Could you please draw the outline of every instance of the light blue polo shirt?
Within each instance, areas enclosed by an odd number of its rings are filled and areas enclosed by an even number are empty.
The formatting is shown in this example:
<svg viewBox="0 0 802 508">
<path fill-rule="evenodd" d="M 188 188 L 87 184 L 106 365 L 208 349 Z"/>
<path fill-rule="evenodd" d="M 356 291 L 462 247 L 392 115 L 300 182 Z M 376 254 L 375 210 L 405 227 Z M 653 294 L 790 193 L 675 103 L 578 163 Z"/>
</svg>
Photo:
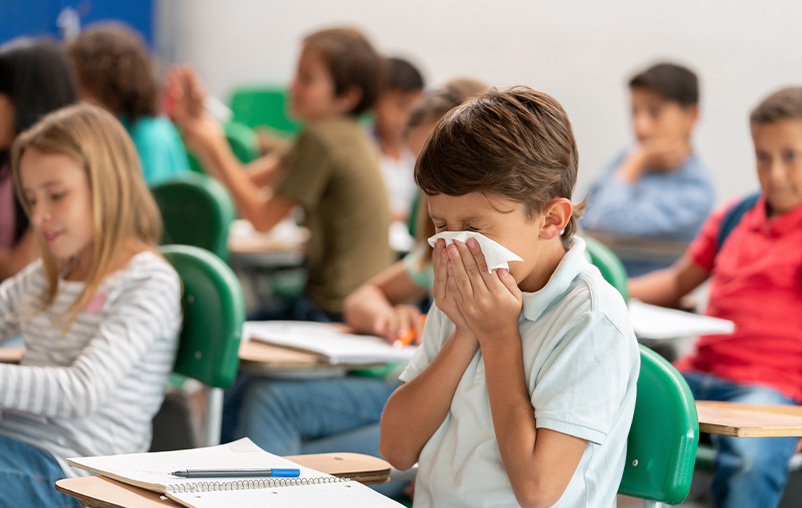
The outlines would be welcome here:
<svg viewBox="0 0 802 508">
<path fill-rule="evenodd" d="M 569 485 L 555 507 L 614 507 L 625 461 L 627 438 L 633 415 L 640 362 L 639 351 L 623 298 L 584 257 L 585 241 L 574 237 L 570 248 L 546 285 L 535 293 L 524 293 L 519 327 L 522 340 L 526 381 L 538 428 L 547 428 L 584 439 L 589 442 Z M 414 507 L 476 506 L 481 507 L 518 506 L 503 465 L 494 430 L 481 351 L 477 351 L 458 384 L 448 415 L 420 453 Z M 408 382 L 428 366 L 456 327 L 434 304 L 425 323 L 423 344 L 399 378 Z"/>
</svg>

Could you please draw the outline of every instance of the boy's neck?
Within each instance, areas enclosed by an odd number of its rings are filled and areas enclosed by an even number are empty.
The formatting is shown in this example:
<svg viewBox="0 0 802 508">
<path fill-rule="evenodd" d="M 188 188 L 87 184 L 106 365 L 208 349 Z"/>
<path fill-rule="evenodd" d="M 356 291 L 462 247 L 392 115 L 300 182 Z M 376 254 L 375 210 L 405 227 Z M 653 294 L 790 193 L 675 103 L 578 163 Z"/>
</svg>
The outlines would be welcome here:
<svg viewBox="0 0 802 508">
<path fill-rule="evenodd" d="M 566 254 L 566 250 L 563 246 L 561 238 L 558 236 L 557 238 L 544 241 L 544 245 L 539 256 L 534 270 L 522 281 L 517 285 L 522 292 L 536 292 L 543 288 L 548 282 L 562 260 Z"/>
<path fill-rule="evenodd" d="M 384 136 L 381 132 L 377 130 L 377 135 L 380 147 L 383 154 L 396 160 L 401 159 L 403 152 L 403 142 L 401 138 L 392 136 Z"/>
</svg>

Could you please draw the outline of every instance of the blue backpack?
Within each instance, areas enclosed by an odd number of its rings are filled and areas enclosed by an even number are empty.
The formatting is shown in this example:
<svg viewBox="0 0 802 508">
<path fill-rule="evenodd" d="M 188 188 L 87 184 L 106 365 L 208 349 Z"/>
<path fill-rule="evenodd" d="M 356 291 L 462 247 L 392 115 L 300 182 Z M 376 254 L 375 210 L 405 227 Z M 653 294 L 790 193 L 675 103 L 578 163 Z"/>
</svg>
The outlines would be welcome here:
<svg viewBox="0 0 802 508">
<path fill-rule="evenodd" d="M 744 214 L 755 206 L 761 194 L 759 192 L 745 198 L 727 211 L 722 220 L 719 232 L 716 252 L 718 253 L 731 232 L 740 222 Z"/>
</svg>

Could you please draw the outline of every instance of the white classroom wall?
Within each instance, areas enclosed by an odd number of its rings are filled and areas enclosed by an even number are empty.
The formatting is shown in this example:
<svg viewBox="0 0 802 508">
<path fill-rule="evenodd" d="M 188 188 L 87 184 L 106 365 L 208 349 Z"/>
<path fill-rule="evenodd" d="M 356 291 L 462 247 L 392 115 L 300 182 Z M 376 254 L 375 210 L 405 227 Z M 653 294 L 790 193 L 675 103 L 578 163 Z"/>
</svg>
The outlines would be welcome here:
<svg viewBox="0 0 802 508">
<path fill-rule="evenodd" d="M 383 53 L 407 56 L 419 64 L 431 85 L 459 76 L 474 77 L 499 86 L 523 84 L 554 94 L 567 110 L 574 126 L 580 153 L 579 197 L 615 152 L 631 142 L 626 82 L 633 72 L 662 58 L 684 63 L 699 73 L 701 80 L 701 119 L 694 139 L 697 150 L 713 171 L 719 191 L 718 205 L 757 187 L 748 126 L 748 113 L 760 98 L 781 85 L 802 84 L 802 2 L 795 0 L 742 1 L 738 0 L 604 1 L 459 0 L 406 0 L 393 2 L 380 0 L 161 0 L 158 13 L 158 52 L 166 62 L 189 62 L 196 66 L 211 92 L 225 100 L 238 84 L 287 83 L 291 78 L 302 36 L 319 27 L 347 24 L 363 29 Z"/>
</svg>

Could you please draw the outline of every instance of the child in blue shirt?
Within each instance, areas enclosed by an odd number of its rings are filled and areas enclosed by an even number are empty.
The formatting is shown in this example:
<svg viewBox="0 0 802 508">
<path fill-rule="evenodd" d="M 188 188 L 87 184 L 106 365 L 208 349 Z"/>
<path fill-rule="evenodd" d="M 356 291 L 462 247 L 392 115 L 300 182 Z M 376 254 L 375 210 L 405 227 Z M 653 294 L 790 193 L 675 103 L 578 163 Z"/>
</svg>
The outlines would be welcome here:
<svg viewBox="0 0 802 508">
<path fill-rule="evenodd" d="M 638 143 L 616 156 L 588 192 L 588 207 L 580 225 L 591 235 L 618 237 L 629 240 L 635 239 L 666 240 L 676 242 L 689 242 L 695 237 L 714 203 L 714 186 L 710 173 L 692 149 L 690 138 L 698 117 L 699 94 L 697 77 L 692 71 L 672 63 L 660 63 L 634 76 L 630 81 L 633 129 Z M 638 257 L 617 251 L 630 277 L 669 266 L 674 258 Z"/>
</svg>

